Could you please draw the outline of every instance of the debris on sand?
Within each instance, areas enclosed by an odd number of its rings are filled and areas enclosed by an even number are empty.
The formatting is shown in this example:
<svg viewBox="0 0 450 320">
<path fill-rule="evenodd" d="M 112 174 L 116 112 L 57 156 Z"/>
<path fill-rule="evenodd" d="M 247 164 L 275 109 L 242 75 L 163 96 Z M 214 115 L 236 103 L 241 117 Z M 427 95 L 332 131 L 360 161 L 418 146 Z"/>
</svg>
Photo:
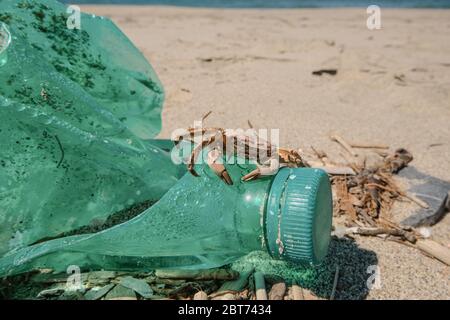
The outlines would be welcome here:
<svg viewBox="0 0 450 320">
<path fill-rule="evenodd" d="M 322 76 L 322 74 L 326 74 L 331 75 L 333 76 L 337 74 L 337 69 L 319 69 L 321 70 L 316 70 L 312 72 L 313 75 Z"/>
<path fill-rule="evenodd" d="M 358 155 L 353 149 L 352 144 L 348 142 L 339 135 L 332 135 L 331 139 L 343 147 L 348 155 L 343 156 L 356 175 L 332 175 L 331 180 L 335 196 L 334 213 L 345 218 L 345 224 L 348 229 L 334 233 L 351 237 L 351 235 L 374 236 L 412 245 L 426 254 L 439 260 L 449 265 L 450 251 L 443 246 L 429 239 L 425 240 L 422 233 L 410 226 L 403 226 L 393 221 L 391 214 L 391 209 L 394 202 L 399 199 L 407 199 L 422 208 L 429 208 L 428 204 L 414 195 L 408 193 L 400 188 L 394 180 L 394 175 L 407 166 L 413 159 L 412 153 L 403 148 L 398 148 L 393 154 L 377 152 L 384 160 L 369 165 L 366 160 L 358 161 Z M 332 162 L 328 159 L 326 163 L 324 153 L 319 153 L 313 149 L 314 153 L 325 164 Z M 375 147 L 385 147 L 380 144 Z"/>
</svg>

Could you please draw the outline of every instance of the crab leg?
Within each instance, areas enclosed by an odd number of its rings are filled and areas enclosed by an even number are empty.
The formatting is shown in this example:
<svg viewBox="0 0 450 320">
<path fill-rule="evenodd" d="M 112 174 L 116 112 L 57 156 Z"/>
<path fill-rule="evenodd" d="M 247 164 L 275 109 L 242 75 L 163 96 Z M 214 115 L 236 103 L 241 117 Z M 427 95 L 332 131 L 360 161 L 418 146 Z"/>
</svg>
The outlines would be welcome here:
<svg viewBox="0 0 450 320">
<path fill-rule="evenodd" d="M 193 151 L 188 165 L 188 171 L 193 175 L 197 177 L 199 176 L 197 172 L 196 172 L 194 168 L 196 160 L 198 156 L 204 148 L 214 142 L 216 136 L 213 136 L 208 139 L 209 140 L 202 141 L 202 143 L 196 146 Z"/>
<path fill-rule="evenodd" d="M 258 164 L 257 168 L 241 178 L 243 182 L 244 181 L 248 181 L 259 178 L 261 176 L 269 175 L 273 175 L 278 172 L 279 168 L 280 168 L 280 164 L 278 159 L 270 159 L 269 162 L 269 166 L 259 166 Z"/>
<path fill-rule="evenodd" d="M 177 137 L 173 140 L 176 147 L 182 140 L 186 140 L 192 142 L 196 142 L 195 139 L 197 137 L 201 137 L 202 139 L 204 135 L 208 136 L 215 135 L 217 131 L 223 131 L 223 129 L 219 128 L 187 128 L 185 134 L 177 136 Z"/>
<path fill-rule="evenodd" d="M 223 163 L 216 162 L 218 161 L 221 155 L 221 152 L 216 149 L 212 149 L 208 154 L 208 165 L 215 173 L 220 178 L 227 184 L 229 185 L 233 185 L 233 182 Z"/>
</svg>

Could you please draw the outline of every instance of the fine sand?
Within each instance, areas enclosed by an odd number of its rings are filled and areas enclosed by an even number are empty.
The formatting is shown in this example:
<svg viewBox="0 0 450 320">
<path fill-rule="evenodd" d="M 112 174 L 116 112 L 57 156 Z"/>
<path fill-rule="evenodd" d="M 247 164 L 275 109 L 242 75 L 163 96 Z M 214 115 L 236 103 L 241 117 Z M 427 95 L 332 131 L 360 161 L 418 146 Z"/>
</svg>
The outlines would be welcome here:
<svg viewBox="0 0 450 320">
<path fill-rule="evenodd" d="M 214 112 L 207 120 L 208 125 L 229 128 L 248 128 L 247 119 L 257 128 L 279 128 L 281 145 L 309 150 L 310 145 L 326 151 L 333 160 L 340 162 L 342 149 L 329 139 L 330 132 L 338 132 L 350 141 L 388 144 L 392 148 L 403 147 L 411 151 L 415 158 L 412 164 L 422 172 L 450 182 L 450 10 L 382 10 L 381 16 L 382 30 L 369 31 L 366 26 L 367 15 L 365 9 L 233 10 L 213 9 L 194 9 L 167 7 L 100 6 L 82 6 L 82 11 L 110 17 L 148 58 L 159 76 L 166 90 L 166 98 L 163 114 L 163 129 L 160 137 L 169 138 L 173 130 L 190 126 L 210 109 Z M 367 294 L 367 299 L 450 299 L 450 276 L 448 267 L 404 245 L 375 238 L 358 238 L 357 243 L 362 251 L 372 253 L 381 271 L 381 288 L 374 288 Z M 432 229 L 432 238 L 446 246 L 450 246 L 450 218 L 449 214 Z M 352 292 L 351 285 L 340 284 L 337 289 L 341 291 L 340 297 L 361 298 Z M 314 76 L 312 71 L 325 68 L 338 70 L 336 75 Z M 343 264 L 340 272 L 343 278 L 351 278 Z M 415 206 L 410 204 L 400 213 L 404 215 Z M 340 251 L 341 261 L 346 253 Z"/>
</svg>

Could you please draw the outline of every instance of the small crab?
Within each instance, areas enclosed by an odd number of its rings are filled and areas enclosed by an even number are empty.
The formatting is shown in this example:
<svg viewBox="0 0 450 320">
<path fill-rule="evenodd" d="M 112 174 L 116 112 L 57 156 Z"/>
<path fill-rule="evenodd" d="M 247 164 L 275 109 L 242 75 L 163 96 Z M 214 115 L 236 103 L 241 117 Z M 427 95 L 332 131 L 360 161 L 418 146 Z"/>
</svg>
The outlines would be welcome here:
<svg viewBox="0 0 450 320">
<path fill-rule="evenodd" d="M 199 176 L 194 167 L 197 159 L 204 148 L 208 148 L 207 159 L 208 166 L 227 184 L 232 185 L 233 182 L 223 163 L 224 158 L 229 159 L 234 156 L 256 164 L 257 168 L 241 178 L 244 181 L 256 179 L 262 176 L 275 175 L 281 167 L 306 167 L 308 165 L 296 150 L 283 148 L 279 148 L 257 135 L 249 122 L 251 129 L 246 131 L 220 128 L 203 128 L 203 126 L 191 128 L 187 129 L 185 134 L 179 135 L 173 140 L 177 146 L 182 140 L 197 144 L 190 155 L 188 163 L 188 171 L 195 176 Z M 202 118 L 202 122 L 209 114 L 209 113 Z M 198 141 L 197 137 L 202 138 Z"/>
</svg>

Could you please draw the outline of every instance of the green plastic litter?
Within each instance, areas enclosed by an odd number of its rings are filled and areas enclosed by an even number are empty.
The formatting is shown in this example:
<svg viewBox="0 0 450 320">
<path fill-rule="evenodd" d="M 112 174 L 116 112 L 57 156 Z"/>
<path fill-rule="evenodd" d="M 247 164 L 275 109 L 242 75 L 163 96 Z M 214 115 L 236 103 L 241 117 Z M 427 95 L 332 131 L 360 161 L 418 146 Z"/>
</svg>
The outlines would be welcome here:
<svg viewBox="0 0 450 320">
<path fill-rule="evenodd" d="M 275 177 L 267 177 L 244 183 L 239 179 L 253 169 L 255 165 L 226 165 L 235 184 L 227 186 L 204 164 L 198 166 L 199 178 L 187 173 L 171 161 L 170 152 L 171 144 L 153 139 L 161 127 L 160 113 L 164 95 L 161 85 L 151 67 L 142 55 L 108 19 L 82 14 L 81 30 L 66 28 L 67 14 L 63 5 L 49 0 L 0 1 L 0 20 L 11 35 L 11 42 L 1 54 L 5 62 L 0 68 L 0 160 L 0 208 L 0 276 L 17 274 L 35 269 L 49 268 L 56 272 L 65 272 L 70 265 L 80 266 L 81 270 L 148 270 L 160 268 L 195 269 L 219 267 L 231 263 L 255 250 L 269 251 L 273 257 L 298 263 L 315 264 L 323 260 L 328 248 L 331 224 L 331 193 L 327 176 L 319 170 L 283 168 Z M 140 284 L 127 279 L 108 293 L 111 297 L 122 287 L 134 287 Z M 147 288 L 141 288 L 141 296 L 151 295 Z"/>
<path fill-rule="evenodd" d="M 255 167 L 251 165 L 246 166 L 228 165 L 228 172 L 235 183 L 229 186 L 224 184 L 211 170 L 207 165 L 203 164 L 196 169 L 200 176 L 196 177 L 188 173 L 183 176 L 157 203 L 135 218 L 116 226 L 97 233 L 71 236 L 49 241 L 22 249 L 0 259 L 0 274 L 12 274 L 39 268 L 49 268 L 62 273 L 70 264 L 78 265 L 81 269 L 132 270 L 149 270 L 162 268 L 185 269 L 202 269 L 218 267 L 231 263 L 255 250 L 266 250 L 272 246 L 266 243 L 268 229 L 264 227 L 264 221 L 267 217 L 267 200 L 271 189 L 280 187 L 273 184 L 270 177 L 244 183 L 239 179 Z M 283 168 L 278 174 L 289 177 L 299 175 L 306 170 L 310 170 L 321 177 L 322 173 L 312 169 L 295 169 Z M 324 239 L 330 238 L 330 229 L 327 234 L 323 235 Z M 290 256 L 280 258 L 293 261 Z M 304 259 L 304 263 L 318 262 Z M 331 218 L 331 207 L 326 211 Z M 290 204 L 280 204 L 282 209 Z"/>
<path fill-rule="evenodd" d="M 66 235 L 102 230 L 124 220 L 115 213 L 129 213 L 129 208 L 139 207 L 137 214 L 159 199 L 179 178 L 180 169 L 171 162 L 169 153 L 163 149 L 163 143 L 152 140 L 161 129 L 161 109 L 164 97 L 163 89 L 152 68 L 144 57 L 109 19 L 85 14 L 81 15 L 81 29 L 68 29 L 66 7 L 58 2 L 49 0 L 1 0 L 0 8 L 0 161 L 0 257 L 30 245 Z"/>
</svg>

